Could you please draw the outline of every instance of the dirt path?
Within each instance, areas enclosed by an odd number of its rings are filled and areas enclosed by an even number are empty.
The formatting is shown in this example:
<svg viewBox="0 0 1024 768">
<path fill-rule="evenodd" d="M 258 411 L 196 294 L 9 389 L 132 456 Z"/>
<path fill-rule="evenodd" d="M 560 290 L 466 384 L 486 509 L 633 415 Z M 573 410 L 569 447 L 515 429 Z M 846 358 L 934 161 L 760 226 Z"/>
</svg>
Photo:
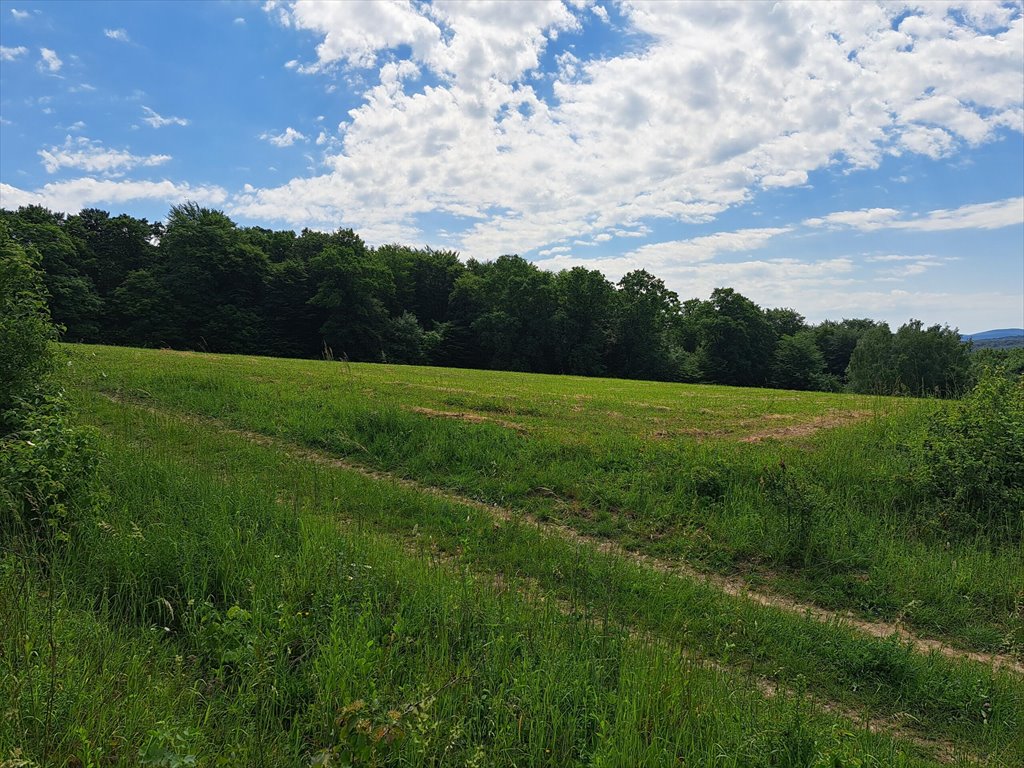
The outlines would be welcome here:
<svg viewBox="0 0 1024 768">
<path fill-rule="evenodd" d="M 918 636 L 900 624 L 859 618 L 849 612 L 833 611 L 774 593 L 752 589 L 741 578 L 704 573 L 682 563 L 666 561 L 627 549 L 613 542 L 586 535 L 557 522 L 539 520 L 526 512 L 484 502 L 387 472 L 377 470 L 278 438 L 261 433 L 229 426 L 220 420 L 157 407 L 114 395 L 103 395 L 119 405 L 127 403 L 151 413 L 186 422 L 210 426 L 260 445 L 275 447 L 290 456 L 322 465 L 343 469 L 480 510 L 503 522 L 518 521 L 533 525 L 547 533 L 600 552 L 618 555 L 652 570 L 708 584 L 731 596 L 752 601 L 761 605 L 808 617 L 824 623 L 836 622 L 850 626 L 870 636 L 883 639 L 895 636 L 921 653 L 936 652 L 950 659 L 967 660 L 1024 675 L 1024 662 L 1008 654 L 988 653 L 957 648 L 935 639 Z"/>
<path fill-rule="evenodd" d="M 742 682 L 754 688 L 767 699 L 783 696 L 793 700 L 799 698 L 820 710 L 873 733 L 914 744 L 939 763 L 948 764 L 959 760 L 981 765 L 984 760 L 950 740 L 928 734 L 914 726 L 912 718 L 898 714 L 883 717 L 842 705 L 809 692 L 798 692 L 769 677 L 755 673 L 740 661 L 728 665 L 710 658 L 691 648 L 683 647 L 661 635 L 632 626 L 621 626 L 632 640 L 656 645 L 676 653 L 694 665 Z M 571 601 L 545 595 L 540 583 L 531 577 L 516 575 L 514 587 L 503 572 L 473 570 L 474 576 L 481 579 L 498 592 L 515 592 L 517 597 L 536 607 L 546 603 L 566 617 L 578 617 L 582 614 Z M 460 576 L 460 566 L 457 556 L 432 544 L 429 553 L 431 566 L 451 569 L 453 576 Z M 412 557 L 423 557 L 424 550 L 420 542 L 415 541 L 415 534 L 399 537 Z M 596 629 L 601 626 L 598 619 L 584 611 L 581 619 Z M 336 516 L 324 516 L 329 521 L 341 523 Z"/>
</svg>

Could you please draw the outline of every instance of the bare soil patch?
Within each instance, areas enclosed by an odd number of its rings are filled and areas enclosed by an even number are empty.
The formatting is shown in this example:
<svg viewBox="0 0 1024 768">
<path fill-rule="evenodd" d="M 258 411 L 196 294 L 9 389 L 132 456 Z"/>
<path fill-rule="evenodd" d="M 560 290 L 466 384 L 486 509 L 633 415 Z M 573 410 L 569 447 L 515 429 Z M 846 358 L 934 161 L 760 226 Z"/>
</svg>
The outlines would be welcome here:
<svg viewBox="0 0 1024 768">
<path fill-rule="evenodd" d="M 846 412 L 831 412 L 825 415 L 817 417 L 808 422 L 777 427 L 753 433 L 740 438 L 738 442 L 749 443 L 758 443 L 768 439 L 779 439 L 808 436 L 820 430 L 838 427 L 853 423 L 870 417 L 872 413 L 868 411 L 850 411 Z M 793 417 L 778 414 L 767 414 L 752 422 L 781 420 Z"/>
<path fill-rule="evenodd" d="M 415 406 L 403 406 L 404 410 L 435 418 L 442 418 L 477 423 L 488 423 L 493 424 L 522 433 L 528 431 L 524 425 L 513 422 L 469 412 L 455 411 L 443 411 L 425 407 Z"/>
</svg>

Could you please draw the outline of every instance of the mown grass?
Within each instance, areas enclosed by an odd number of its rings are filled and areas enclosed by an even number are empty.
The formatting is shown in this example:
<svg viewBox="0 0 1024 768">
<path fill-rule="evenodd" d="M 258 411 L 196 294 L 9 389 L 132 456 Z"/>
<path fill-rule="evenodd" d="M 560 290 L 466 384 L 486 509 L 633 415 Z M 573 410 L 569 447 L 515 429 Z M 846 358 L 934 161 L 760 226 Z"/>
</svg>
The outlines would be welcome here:
<svg viewBox="0 0 1024 768">
<path fill-rule="evenodd" d="M 192 413 L 219 418 L 235 426 L 284 437 L 370 466 L 561 522 L 654 556 L 681 559 L 704 569 L 737 574 L 822 605 L 891 620 L 974 649 L 1019 652 L 1024 645 L 1024 543 L 950 538 L 924 511 L 929 506 L 915 486 L 909 448 L 921 422 L 943 403 L 853 396 L 395 366 L 357 365 L 90 347 L 71 347 L 76 374 L 84 385 Z"/>
<path fill-rule="evenodd" d="M 914 766 L 931 764 L 920 747 L 868 731 L 821 709 L 803 695 L 764 696 L 746 675 L 710 669 L 681 652 L 688 640 L 706 641 L 706 623 L 769 620 L 773 612 L 737 607 L 728 615 L 729 601 L 698 606 L 660 577 L 606 555 L 594 558 L 528 526 L 510 524 L 497 530 L 483 512 L 382 481 L 289 458 L 277 449 L 84 395 L 85 418 L 103 430 L 100 482 L 109 495 L 98 509 L 70 510 L 64 533 L 40 550 L 21 538 L 7 541 L 0 563 L 0 608 L 3 612 L 0 757 L 43 765 L 475 765 Z M 841 629 L 810 624 L 842 648 L 856 648 L 895 671 L 938 692 L 962 685 L 986 687 L 984 702 L 963 690 L 962 711 L 907 701 L 907 709 L 962 746 L 987 751 L 990 765 L 1010 765 L 1019 755 L 1020 683 L 975 667 L 915 657 L 893 645 L 856 639 Z M 755 659 L 742 632 L 710 646 L 721 659 Z M 694 622 L 692 630 L 655 619 L 658 596 Z M 888 711 L 902 704 L 885 682 L 869 699 Z M 798 619 L 781 615 L 767 638 Z M 645 624 L 664 636 L 632 632 Z M 869 674 L 860 675 L 866 688 L 877 684 Z M 812 676 L 798 687 L 820 688 Z"/>
</svg>

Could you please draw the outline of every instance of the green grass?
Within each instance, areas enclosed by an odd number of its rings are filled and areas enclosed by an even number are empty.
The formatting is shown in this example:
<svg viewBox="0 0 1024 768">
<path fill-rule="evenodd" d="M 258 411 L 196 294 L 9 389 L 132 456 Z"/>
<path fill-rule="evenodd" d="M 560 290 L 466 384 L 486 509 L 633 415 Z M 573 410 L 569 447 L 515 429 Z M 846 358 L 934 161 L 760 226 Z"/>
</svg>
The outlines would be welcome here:
<svg viewBox="0 0 1024 768">
<path fill-rule="evenodd" d="M 109 495 L 99 511 L 70 514 L 68 532 L 51 550 L 32 552 L 11 543 L 0 560 L 0 608 L 8 620 L 2 637 L 0 757 L 43 765 L 332 765 L 914 766 L 931 764 L 924 748 L 877 734 L 822 709 L 804 694 L 765 697 L 747 673 L 709 669 L 683 652 L 690 640 L 702 639 L 701 622 L 771 619 L 764 609 L 723 618 L 693 614 L 694 633 L 649 621 L 654 636 L 631 630 L 670 584 L 608 555 L 597 558 L 517 523 L 497 532 L 482 512 L 351 472 L 320 467 L 232 436 L 83 395 L 83 415 L 102 430 L 101 482 Z M 934 688 L 964 684 L 987 687 L 988 723 L 967 710 L 927 730 L 988 754 L 989 765 L 1009 765 L 1016 759 L 1020 684 L 976 668 L 910 656 L 894 646 L 847 637 L 842 629 L 823 627 L 824 636 L 878 654 Z M 745 658 L 725 637 L 713 654 L 726 661 Z M 681 593 L 671 596 L 679 619 L 695 606 Z M 817 680 L 797 678 L 794 688 L 817 689 Z M 887 693 L 870 699 L 886 706 L 898 703 Z"/>
<path fill-rule="evenodd" d="M 1020 648 L 1021 550 L 987 541 L 944 543 L 919 517 L 900 447 L 937 403 L 492 373 L 70 347 L 69 370 L 78 413 L 101 434 L 100 504 L 69 508 L 48 547 L 14 535 L 0 549 L 0 703 L 0 763 L 66 766 L 147 765 L 812 766 L 1024 765 L 1024 678 L 950 658 L 725 594 L 713 585 L 668 574 L 522 520 L 428 492 L 423 483 L 506 505 L 651 554 L 729 572 L 826 604 L 909 620 L 977 648 Z M 314 461 L 291 444 L 420 481 L 420 486 Z M 853 423 L 807 434 L 828 411 L 858 415 Z M 258 442 L 222 428 L 221 422 L 278 438 Z M 754 443 L 739 439 L 766 432 L 765 423 L 789 436 Z"/>
<path fill-rule="evenodd" d="M 915 491 L 907 447 L 920 423 L 942 402 L 398 366 L 346 364 L 72 346 L 73 372 L 82 385 L 294 441 L 372 467 L 561 522 L 644 553 L 718 572 L 742 574 L 756 582 L 830 608 L 851 610 L 866 617 L 899 620 L 918 631 L 973 649 L 1019 653 L 1024 644 L 1024 544 L 948 539 L 922 512 L 928 500 Z M 786 482 L 765 484 L 782 473 Z"/>
</svg>

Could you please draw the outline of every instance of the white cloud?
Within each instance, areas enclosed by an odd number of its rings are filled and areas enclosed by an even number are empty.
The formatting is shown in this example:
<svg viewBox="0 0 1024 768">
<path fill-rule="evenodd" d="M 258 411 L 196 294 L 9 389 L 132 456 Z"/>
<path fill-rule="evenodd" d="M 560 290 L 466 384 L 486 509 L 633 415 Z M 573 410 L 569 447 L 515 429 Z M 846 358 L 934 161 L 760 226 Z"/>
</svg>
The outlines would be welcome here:
<svg viewBox="0 0 1024 768">
<path fill-rule="evenodd" d="M 309 141 L 305 135 L 291 127 L 287 127 L 283 133 L 277 135 L 266 132 L 260 135 L 261 139 L 267 141 L 273 145 L 282 148 L 291 146 L 297 141 Z M 318 138 L 317 144 L 321 143 Z"/>
<path fill-rule="evenodd" d="M 246 24 L 246 20 L 242 17 L 237 17 L 233 20 L 233 24 L 241 26 Z"/>
<path fill-rule="evenodd" d="M 1024 224 L 1024 196 L 995 202 L 966 205 L 953 210 L 933 210 L 920 219 L 897 222 L 895 228 L 919 231 L 944 231 L 962 229 L 993 229 Z"/>
<path fill-rule="evenodd" d="M 28 53 L 28 49 L 25 46 L 9 47 L 0 46 L 0 60 L 5 61 L 13 61 L 19 57 Z"/>
<path fill-rule="evenodd" d="M 929 255 L 884 254 L 876 254 L 865 257 L 865 261 L 870 262 L 898 262 L 926 260 L 936 260 L 937 257 Z"/>
<path fill-rule="evenodd" d="M 38 65 L 40 70 L 47 71 L 51 73 L 57 73 L 62 68 L 63 63 L 54 50 L 45 47 L 40 49 L 40 61 Z"/>
<path fill-rule="evenodd" d="M 890 225 L 900 213 L 897 209 L 889 208 L 873 208 L 854 211 L 844 211 L 831 213 L 823 217 L 810 218 L 803 221 L 804 225 L 812 227 L 848 227 L 868 231 L 883 228 Z"/>
<path fill-rule="evenodd" d="M 710 261 L 721 253 L 746 252 L 756 250 L 765 245 L 770 239 L 792 230 L 786 226 L 778 228 L 754 228 L 728 232 L 722 232 L 690 239 L 646 244 L 624 256 L 649 265 L 656 266 Z"/>
<path fill-rule="evenodd" d="M 171 125 L 186 126 L 191 122 L 187 119 L 179 117 L 165 117 L 160 115 L 148 106 L 143 106 L 142 108 L 145 115 L 141 120 L 154 128 L 159 128 Z"/>
<path fill-rule="evenodd" d="M 883 208 L 836 212 L 823 217 L 808 219 L 803 222 L 806 226 L 837 228 L 847 227 L 863 231 L 890 229 L 924 232 L 944 231 L 964 229 L 996 229 L 1009 226 L 1024 224 L 1024 198 L 1009 198 L 1004 200 L 966 205 L 952 210 L 935 210 L 918 217 L 902 217 L 897 209 Z"/>
<path fill-rule="evenodd" d="M 556 246 L 551 248 L 545 249 L 538 252 L 538 256 L 542 258 L 562 254 L 568 253 L 572 250 L 570 246 Z"/>
<path fill-rule="evenodd" d="M 11 13 L 16 21 L 20 21 L 28 19 L 31 16 L 30 12 L 21 10 L 15 8 L 11 8 Z"/>
<path fill-rule="evenodd" d="M 554 75 L 553 96 L 542 96 L 532 78 L 551 39 L 578 26 L 589 11 L 559 3 L 473 4 L 440 1 L 436 3 L 270 3 L 266 9 L 290 28 L 314 32 L 318 41 L 311 62 L 294 66 L 306 74 L 338 67 L 376 67 L 377 83 L 366 87 L 363 104 L 349 112 L 338 148 L 328 147 L 329 172 L 242 194 L 234 202 L 236 213 L 325 227 L 341 220 L 358 228 L 417 233 L 417 216 L 433 210 L 467 217 L 467 227 L 455 236 L 463 254 L 483 257 L 542 249 L 570 238 L 585 240 L 659 219 L 704 223 L 766 188 L 806 184 L 811 171 L 834 167 L 848 171 L 876 167 L 885 156 L 912 153 L 944 157 L 994 138 L 999 131 L 1024 129 L 1024 17 L 995 3 L 949 14 L 945 5 L 925 5 L 892 29 L 901 9 L 883 4 L 732 4 L 714 8 L 696 4 L 629 2 L 619 6 L 625 33 L 637 42 L 619 55 L 569 61 Z M 879 208 L 869 215 L 899 221 L 899 212 Z M 394 59 L 398 46 L 409 46 L 409 60 Z M 417 68 L 433 76 L 416 78 Z"/>
<path fill-rule="evenodd" d="M 63 168 L 72 168 L 84 171 L 112 175 L 119 174 L 139 166 L 150 167 L 164 164 L 172 158 L 168 155 L 150 155 L 144 156 L 134 155 L 127 151 L 104 148 L 100 142 L 81 137 L 75 138 L 67 136 L 63 145 L 40 150 L 38 153 L 47 172 L 54 173 Z"/>
<path fill-rule="evenodd" d="M 944 266 L 957 259 L 932 255 L 883 254 L 867 256 L 865 262 L 887 266 L 875 273 L 881 281 L 890 282 L 899 281 L 909 277 L 914 277 L 932 269 Z"/>
<path fill-rule="evenodd" d="M 168 205 L 190 200 L 203 204 L 223 205 L 228 195 L 221 187 L 204 185 L 193 186 L 187 183 L 176 183 L 166 180 L 157 182 L 84 178 L 72 180 L 50 183 L 34 191 L 23 190 L 5 183 L 0 183 L 0 207 L 11 209 L 34 204 L 69 213 L 76 212 L 83 208 L 102 204 L 115 205 L 137 200 L 152 200 L 161 201 Z"/>
<path fill-rule="evenodd" d="M 117 28 L 115 29 L 104 29 L 104 35 L 110 39 L 121 42 L 130 42 L 130 38 L 126 30 L 122 28 Z"/>
</svg>

